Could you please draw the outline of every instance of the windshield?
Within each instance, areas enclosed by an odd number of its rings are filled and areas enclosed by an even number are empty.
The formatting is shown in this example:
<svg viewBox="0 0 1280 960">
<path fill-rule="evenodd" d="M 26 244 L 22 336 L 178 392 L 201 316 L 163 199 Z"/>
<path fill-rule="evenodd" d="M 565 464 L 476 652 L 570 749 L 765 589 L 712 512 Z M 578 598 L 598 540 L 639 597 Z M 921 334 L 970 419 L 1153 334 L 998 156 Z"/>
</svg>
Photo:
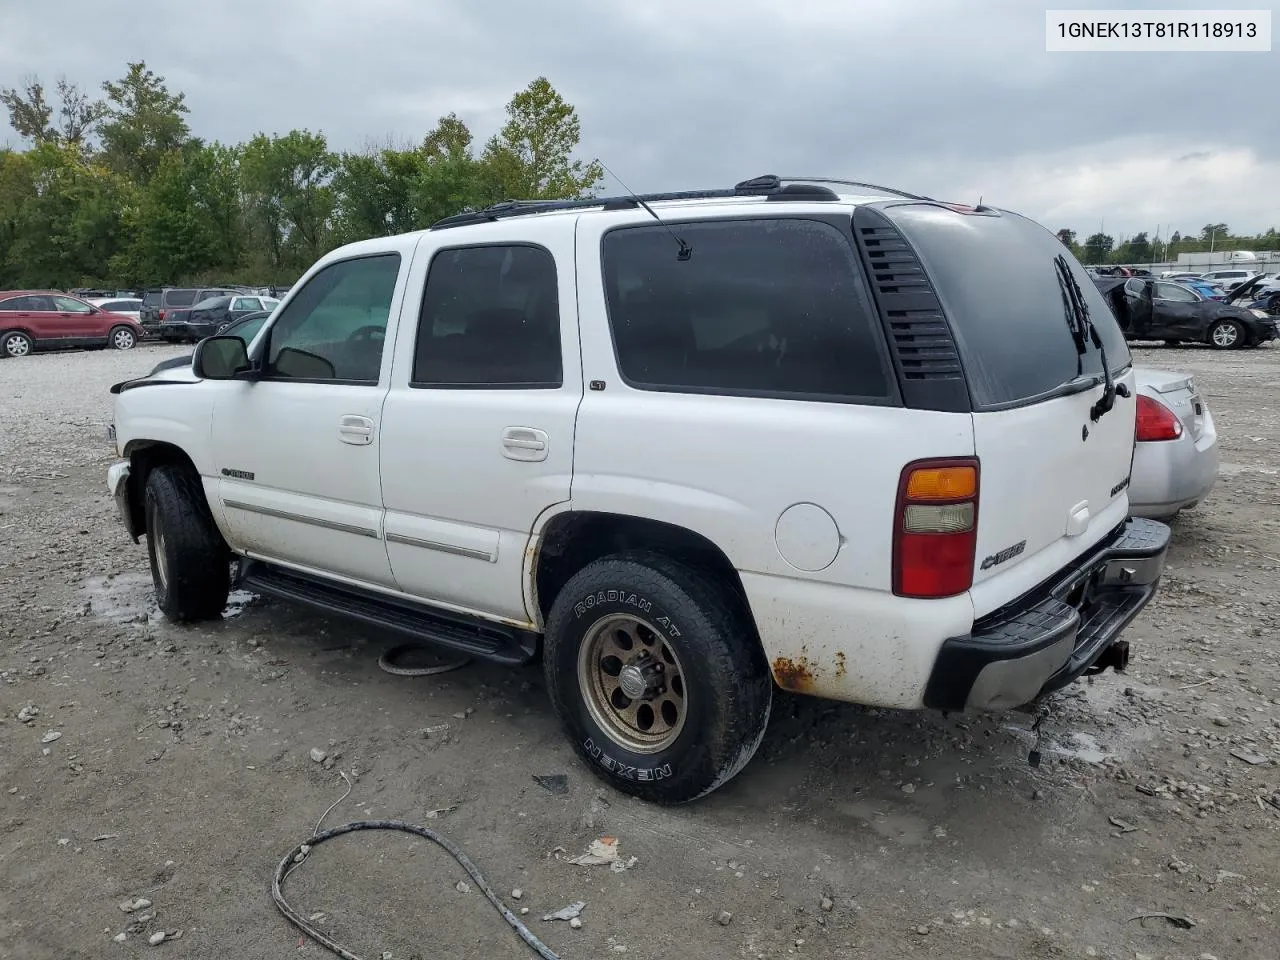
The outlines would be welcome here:
<svg viewBox="0 0 1280 960">
<path fill-rule="evenodd" d="M 1086 376 L 1102 376 L 1101 353 L 1090 341 L 1082 358 L 1077 354 L 1054 261 L 1063 254 L 1080 289 L 1092 323 L 1101 338 L 1114 375 L 1132 362 L 1121 329 L 1091 277 L 1053 234 L 1029 219 L 1005 211 L 993 216 L 965 214 L 934 205 L 906 204 L 886 207 L 884 212 L 895 222 L 919 256 L 952 325 L 977 406 L 989 406 L 1016 403 L 1049 393 L 1076 378 L 1078 369 Z"/>
</svg>

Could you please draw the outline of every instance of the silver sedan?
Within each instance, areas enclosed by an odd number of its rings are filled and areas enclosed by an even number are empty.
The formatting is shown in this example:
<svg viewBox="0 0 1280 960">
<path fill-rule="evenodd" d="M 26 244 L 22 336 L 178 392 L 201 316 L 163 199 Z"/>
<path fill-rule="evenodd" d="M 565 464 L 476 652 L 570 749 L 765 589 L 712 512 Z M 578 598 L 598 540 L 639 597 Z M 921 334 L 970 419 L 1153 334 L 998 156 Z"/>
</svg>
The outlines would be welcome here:
<svg viewBox="0 0 1280 960">
<path fill-rule="evenodd" d="M 1137 434 L 1129 494 L 1131 515 L 1166 520 L 1200 503 L 1211 491 L 1218 473 L 1217 433 L 1213 419 L 1192 377 L 1186 374 L 1137 367 Z"/>
</svg>

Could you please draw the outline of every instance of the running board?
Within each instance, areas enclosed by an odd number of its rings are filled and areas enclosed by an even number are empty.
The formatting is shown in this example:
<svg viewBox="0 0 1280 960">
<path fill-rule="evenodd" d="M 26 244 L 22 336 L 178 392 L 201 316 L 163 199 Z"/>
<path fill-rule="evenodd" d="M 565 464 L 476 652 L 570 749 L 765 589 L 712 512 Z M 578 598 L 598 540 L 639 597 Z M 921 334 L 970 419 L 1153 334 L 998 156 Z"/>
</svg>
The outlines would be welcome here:
<svg viewBox="0 0 1280 960">
<path fill-rule="evenodd" d="M 393 597 L 297 572 L 261 561 L 241 559 L 238 582 L 244 589 L 283 600 L 300 603 L 471 657 L 508 665 L 521 665 L 535 659 L 539 648 L 539 635 L 533 632 L 470 616 L 432 608 L 410 600 Z"/>
</svg>

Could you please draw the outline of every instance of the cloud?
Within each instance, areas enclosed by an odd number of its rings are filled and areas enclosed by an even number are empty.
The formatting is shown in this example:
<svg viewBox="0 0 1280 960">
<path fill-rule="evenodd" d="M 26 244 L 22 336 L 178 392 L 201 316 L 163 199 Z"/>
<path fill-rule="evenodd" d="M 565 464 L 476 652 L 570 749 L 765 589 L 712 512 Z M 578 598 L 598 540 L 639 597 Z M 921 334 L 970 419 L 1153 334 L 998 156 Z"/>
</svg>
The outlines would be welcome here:
<svg viewBox="0 0 1280 960">
<path fill-rule="evenodd" d="M 238 142 L 258 131 L 323 130 L 338 149 L 359 148 L 370 140 L 417 140 L 444 114 L 456 110 L 482 142 L 501 125 L 506 100 L 536 76 L 545 75 L 580 112 L 584 155 L 599 156 L 637 191 L 726 185 L 760 173 L 846 176 L 925 193 L 1008 204 L 1050 225 L 1086 230 L 1105 216 L 1108 232 L 1123 235 L 1164 223 L 1226 222 L 1239 231 L 1266 229 L 1280 206 L 1280 127 L 1266 122 L 1254 91 L 1273 85 L 1274 57 L 1266 54 L 1046 54 L 1043 7 L 1016 1 L 913 0 L 910 4 L 863 4 L 826 0 L 787 5 L 761 0 L 671 0 L 610 4 L 578 0 L 432 0 L 222 0 L 216 5 L 177 5 L 164 0 L 44 0 L 7 6 L 0 35 L 0 86 L 37 72 L 49 85 L 61 74 L 90 88 L 123 72 L 126 60 L 141 58 L 188 96 L 193 130 L 206 138 Z M 1160 0 L 1119 0 L 1103 7 L 1161 6 Z"/>
</svg>

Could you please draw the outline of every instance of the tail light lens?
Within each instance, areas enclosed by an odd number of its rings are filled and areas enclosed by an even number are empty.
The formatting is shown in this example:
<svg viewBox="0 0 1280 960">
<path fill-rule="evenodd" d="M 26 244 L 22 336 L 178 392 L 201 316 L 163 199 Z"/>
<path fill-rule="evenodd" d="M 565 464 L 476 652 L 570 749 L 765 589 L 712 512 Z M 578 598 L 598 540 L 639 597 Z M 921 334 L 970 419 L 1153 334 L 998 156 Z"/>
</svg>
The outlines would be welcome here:
<svg viewBox="0 0 1280 960">
<path fill-rule="evenodd" d="M 1139 394 L 1137 399 L 1135 440 L 1139 442 L 1170 441 L 1180 438 L 1183 432 L 1182 424 L 1176 415 L 1167 407 L 1159 401 L 1144 394 Z"/>
<path fill-rule="evenodd" d="M 165 320 L 166 312 L 163 308 L 158 311 L 158 319 L 161 321 Z"/>
<path fill-rule="evenodd" d="M 964 593 L 972 586 L 975 558 L 979 486 L 979 462 L 974 457 L 942 460 L 918 461 L 908 465 L 902 472 L 895 512 L 893 554 L 893 592 L 899 596 L 917 598 L 942 598 Z"/>
</svg>

